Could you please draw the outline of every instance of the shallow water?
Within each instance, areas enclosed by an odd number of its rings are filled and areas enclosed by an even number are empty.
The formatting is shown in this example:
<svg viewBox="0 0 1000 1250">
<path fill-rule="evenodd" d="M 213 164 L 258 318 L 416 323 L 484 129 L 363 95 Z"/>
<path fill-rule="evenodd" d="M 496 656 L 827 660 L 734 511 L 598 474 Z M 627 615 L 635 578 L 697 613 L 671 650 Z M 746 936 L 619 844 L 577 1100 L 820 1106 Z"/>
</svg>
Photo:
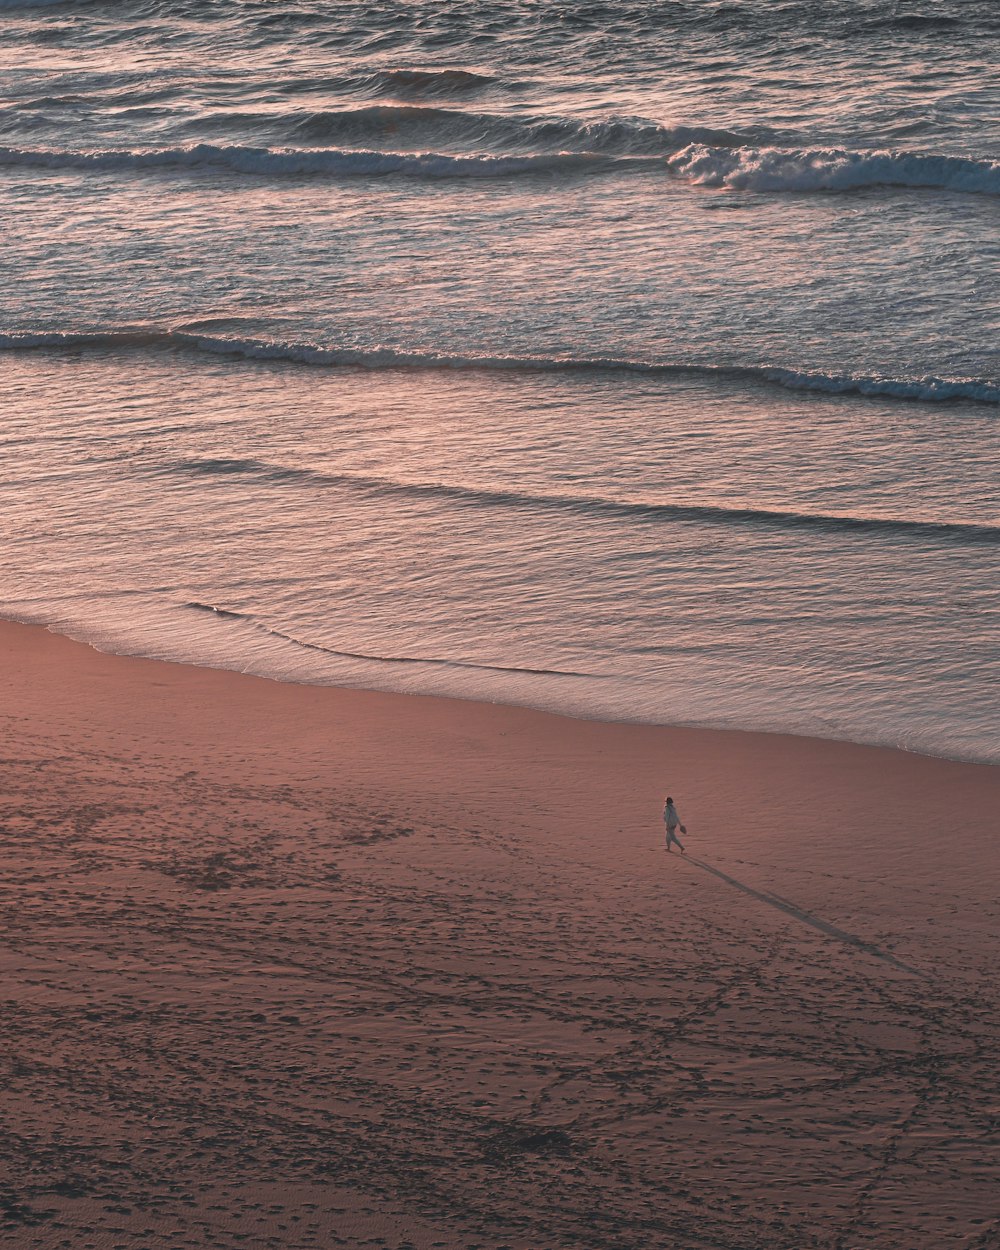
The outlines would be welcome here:
<svg viewBox="0 0 1000 1250">
<path fill-rule="evenodd" d="M 394 5 L 64 4 L 3 6 L 0 201 L 6 241 L 0 320 L 4 518 L 0 609 L 116 649 L 291 678 L 523 702 L 583 715 L 794 731 L 990 761 L 1000 760 L 1000 505 L 998 501 L 1000 96 L 989 60 L 1000 26 L 992 5 L 971 3 L 932 15 L 909 4 L 579 5 L 519 4 Z"/>
</svg>

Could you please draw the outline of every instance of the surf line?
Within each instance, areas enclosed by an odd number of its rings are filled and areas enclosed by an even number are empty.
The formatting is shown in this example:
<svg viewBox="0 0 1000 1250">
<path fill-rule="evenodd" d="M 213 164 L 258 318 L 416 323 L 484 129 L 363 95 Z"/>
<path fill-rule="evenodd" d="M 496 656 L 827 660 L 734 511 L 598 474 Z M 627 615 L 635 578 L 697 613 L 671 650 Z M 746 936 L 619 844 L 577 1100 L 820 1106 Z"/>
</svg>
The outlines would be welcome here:
<svg viewBox="0 0 1000 1250">
<path fill-rule="evenodd" d="M 182 606 L 190 609 L 211 613 L 218 617 L 246 622 L 253 628 L 270 636 L 289 642 L 297 647 L 337 657 L 372 661 L 384 664 L 437 666 L 531 675 L 550 676 L 590 677 L 596 680 L 605 680 L 605 674 L 594 674 L 578 670 L 569 670 L 488 664 L 453 658 L 381 655 L 370 653 L 362 653 L 339 649 L 303 640 L 269 626 L 247 614 L 196 601 L 190 601 Z"/>
<path fill-rule="evenodd" d="M 923 978 L 926 974 L 896 958 L 879 947 L 812 915 L 794 904 L 766 891 L 759 891 L 743 883 L 719 869 L 687 854 L 681 860 L 694 865 L 748 895 L 817 930 L 822 933 L 911 975 Z"/>
</svg>

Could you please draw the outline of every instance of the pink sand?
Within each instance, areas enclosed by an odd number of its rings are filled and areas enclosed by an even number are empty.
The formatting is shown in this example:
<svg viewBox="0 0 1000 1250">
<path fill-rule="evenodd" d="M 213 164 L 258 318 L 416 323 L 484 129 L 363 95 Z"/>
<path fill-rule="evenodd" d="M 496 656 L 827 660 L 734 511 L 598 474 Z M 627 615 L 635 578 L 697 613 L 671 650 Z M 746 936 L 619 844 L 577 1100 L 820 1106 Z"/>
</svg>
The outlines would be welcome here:
<svg viewBox="0 0 1000 1250">
<path fill-rule="evenodd" d="M 1000 769 L 790 737 L 603 724 L 491 705 L 287 685 L 226 673 L 107 656 L 34 627 L 0 625 L 5 749 L 2 775 L 4 1148 L 0 1154 L 0 1244 L 28 1248 L 309 1247 L 801 1250 L 983 1250 L 1000 1245 L 998 841 Z M 669 789 L 689 829 L 687 857 L 664 854 L 660 808 Z"/>
</svg>

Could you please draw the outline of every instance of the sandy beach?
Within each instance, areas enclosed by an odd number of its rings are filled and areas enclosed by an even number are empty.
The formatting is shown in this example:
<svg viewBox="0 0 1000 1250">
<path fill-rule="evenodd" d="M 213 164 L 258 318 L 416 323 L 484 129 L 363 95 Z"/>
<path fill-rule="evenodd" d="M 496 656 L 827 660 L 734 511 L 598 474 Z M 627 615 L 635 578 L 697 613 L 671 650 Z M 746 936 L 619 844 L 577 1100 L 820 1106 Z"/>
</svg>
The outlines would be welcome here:
<svg viewBox="0 0 1000 1250">
<path fill-rule="evenodd" d="M 511 707 L 282 684 L 229 673 L 109 656 L 32 626 L 1 626 L 4 743 L 0 819 L 3 847 L 3 1132 L 0 1243 L 25 1250 L 187 1247 L 323 1247 L 791 1250 L 985 1250 L 1000 1245 L 997 838 L 1000 770 L 844 744 L 785 737 L 577 721 Z M 688 827 L 687 856 L 664 854 L 660 807 L 669 789 Z"/>
</svg>

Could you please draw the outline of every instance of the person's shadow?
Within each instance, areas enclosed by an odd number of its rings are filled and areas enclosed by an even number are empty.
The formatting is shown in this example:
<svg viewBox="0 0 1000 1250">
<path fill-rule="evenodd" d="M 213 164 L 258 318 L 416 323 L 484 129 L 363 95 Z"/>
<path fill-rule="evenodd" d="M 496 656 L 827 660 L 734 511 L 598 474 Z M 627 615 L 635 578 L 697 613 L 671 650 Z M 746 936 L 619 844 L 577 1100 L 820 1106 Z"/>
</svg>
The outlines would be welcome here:
<svg viewBox="0 0 1000 1250">
<path fill-rule="evenodd" d="M 924 973 L 897 959 L 892 955 L 873 944 L 834 926 L 775 894 L 752 888 L 717 868 L 688 854 L 685 858 L 687 862 L 716 877 L 746 894 L 841 942 L 910 974 L 923 977 Z"/>
</svg>

